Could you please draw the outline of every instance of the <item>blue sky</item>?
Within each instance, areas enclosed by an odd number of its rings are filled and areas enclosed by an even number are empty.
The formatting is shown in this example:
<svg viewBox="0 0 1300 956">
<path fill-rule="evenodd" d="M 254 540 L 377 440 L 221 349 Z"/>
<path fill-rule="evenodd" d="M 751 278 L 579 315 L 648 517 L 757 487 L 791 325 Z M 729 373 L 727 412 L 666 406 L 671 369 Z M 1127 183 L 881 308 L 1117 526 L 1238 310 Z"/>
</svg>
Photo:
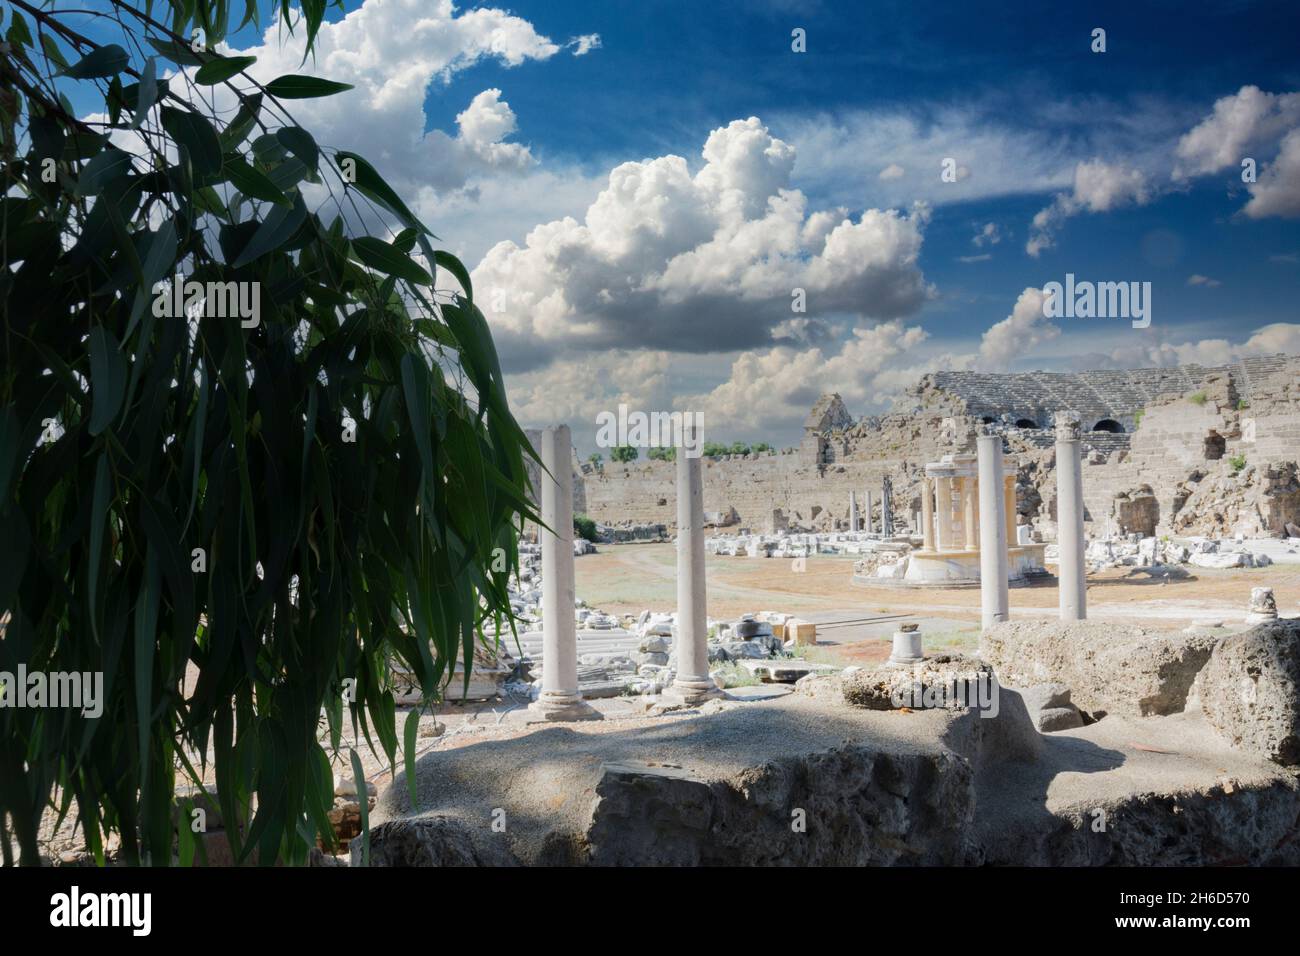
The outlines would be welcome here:
<svg viewBox="0 0 1300 956">
<path fill-rule="evenodd" d="M 529 425 L 568 420 L 581 443 L 599 412 L 617 405 L 702 411 L 716 438 L 794 442 L 807 407 L 822 391 L 839 391 L 855 414 L 883 411 L 906 385 L 933 368 L 1057 369 L 1225 362 L 1264 352 L 1300 349 L 1300 6 L 1293 3 L 1061 3 L 613 2 L 547 0 L 453 5 L 446 0 L 367 0 L 331 12 L 309 71 L 355 84 L 355 91 L 295 109 L 321 142 L 369 156 L 468 267 L 502 353 L 516 414 Z M 1037 290 L 1069 273 L 1086 280 L 1151 282 L 1152 327 L 1142 331 L 1122 319 L 1046 319 Z M 299 70 L 300 46 L 246 30 L 229 45 L 257 53 L 259 80 Z M 1240 161 L 1254 159 L 1258 182 L 1242 183 Z M 1093 28 L 1106 30 L 1106 52 L 1091 52 Z M 959 181 L 940 181 L 943 159 L 952 158 Z M 806 53 L 791 51 L 793 29 L 806 31 Z M 795 289 L 806 292 L 806 311 L 791 309 Z"/>
<path fill-rule="evenodd" d="M 1241 2 L 1199 6 L 1182 3 L 997 4 L 835 3 L 521 2 L 508 7 L 553 37 L 598 31 L 603 42 L 597 55 L 509 67 L 488 59 L 431 90 L 425 106 L 431 127 L 451 125 L 460 103 L 487 85 L 502 87 L 535 153 L 543 159 L 606 168 L 614 161 L 698 150 L 700 131 L 756 114 L 781 136 L 783 121 L 802 115 L 888 108 L 925 112 L 945 104 L 965 105 L 993 116 L 1023 114 L 1044 136 L 1067 138 L 1103 136 L 1118 112 L 1129 109 L 1199 118 L 1209 103 L 1250 83 L 1272 91 L 1300 89 L 1300 5 Z M 946 297 L 931 307 L 935 331 L 982 330 L 1026 283 L 1041 284 L 1070 270 L 1080 276 L 1141 277 L 1159 283 L 1161 324 L 1223 324 L 1223 333 L 1296 317 L 1297 264 L 1270 261 L 1270 256 L 1300 251 L 1300 232 L 1294 221 L 1234 222 L 1241 201 L 1230 174 L 1111 217 L 1080 217 L 1058 247 L 1036 261 L 1001 247 L 990 260 L 965 264 L 974 225 L 1006 218 L 1013 241 L 1041 205 L 1042 192 L 938 207 L 928 230 L 920 264 Z M 1232 278 L 1233 291 L 1217 295 L 1185 285 L 1190 273 Z M 1143 241 L 1163 230 L 1182 240 L 1168 257 L 1144 250 Z M 808 31 L 808 53 L 790 52 L 790 30 L 797 25 Z M 1107 29 L 1107 52 L 1091 53 L 1091 29 Z M 822 182 L 804 186 L 811 199 L 838 198 Z M 1069 114 L 1050 120 L 1038 115 L 1056 105 Z M 864 160 L 863 185 L 878 169 Z"/>
</svg>

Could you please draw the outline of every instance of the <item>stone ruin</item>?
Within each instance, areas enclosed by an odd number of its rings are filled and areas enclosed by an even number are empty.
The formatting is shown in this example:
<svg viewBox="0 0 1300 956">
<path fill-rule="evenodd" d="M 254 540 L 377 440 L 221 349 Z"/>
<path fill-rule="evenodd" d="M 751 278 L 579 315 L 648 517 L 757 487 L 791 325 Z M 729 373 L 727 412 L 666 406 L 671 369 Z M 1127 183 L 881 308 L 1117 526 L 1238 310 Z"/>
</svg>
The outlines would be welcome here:
<svg viewBox="0 0 1300 956">
<path fill-rule="evenodd" d="M 850 494 L 891 485 L 889 505 L 882 494 L 858 503 L 863 525 L 883 532 L 882 520 L 909 526 L 920 507 L 927 464 L 973 452 L 975 430 L 989 425 L 1004 437 L 1007 453 L 1016 460 L 1018 523 L 1029 527 L 1035 541 L 1055 541 L 1054 411 L 1071 408 L 1079 415 L 1084 471 L 1085 530 L 1092 537 L 1300 537 L 1300 356 L 1275 355 L 1217 367 L 1193 365 L 1120 371 L 994 373 L 936 372 L 925 376 L 900 398 L 889 413 L 855 420 L 838 395 L 823 396 L 810 411 L 799 446 L 785 450 L 706 460 L 703 469 L 705 510 L 723 515 L 735 511 L 738 526 L 753 530 L 825 533 L 849 529 Z M 675 525 L 672 462 L 642 460 L 595 469 L 575 465 L 575 501 L 597 522 Z"/>
<path fill-rule="evenodd" d="M 678 467 L 678 612 L 640 620 L 639 666 L 676 670 L 626 728 L 593 729 L 602 717 L 584 702 L 578 673 L 566 472 L 542 498 L 542 518 L 559 533 L 541 536 L 543 663 L 540 693 L 515 722 L 549 725 L 521 738 L 514 731 L 426 755 L 417 762 L 417 803 L 400 775 L 375 803 L 370 834 L 371 865 L 1129 865 L 1300 864 L 1300 620 L 1280 618 L 1270 589 L 1254 589 L 1243 628 L 1192 627 L 1181 633 L 1086 619 L 1083 461 L 1088 453 L 1075 415 L 1054 415 L 1060 595 L 1059 621 L 1009 620 L 1009 536 L 1003 436 L 990 428 L 977 439 L 979 554 L 984 626 L 977 655 L 925 654 L 924 635 L 913 622 L 899 625 L 888 662 L 802 675 L 793 694 L 760 704 L 733 699 L 708 677 L 711 661 L 772 656 L 780 643 L 774 620 L 750 615 L 723 629 L 706 617 L 701 462 L 681 457 Z M 483 792 L 514 822 L 501 835 L 482 823 Z M 543 459 L 555 463 L 568 445 L 566 428 L 543 434 Z M 784 621 L 785 634 L 801 634 L 801 622 Z"/>
</svg>

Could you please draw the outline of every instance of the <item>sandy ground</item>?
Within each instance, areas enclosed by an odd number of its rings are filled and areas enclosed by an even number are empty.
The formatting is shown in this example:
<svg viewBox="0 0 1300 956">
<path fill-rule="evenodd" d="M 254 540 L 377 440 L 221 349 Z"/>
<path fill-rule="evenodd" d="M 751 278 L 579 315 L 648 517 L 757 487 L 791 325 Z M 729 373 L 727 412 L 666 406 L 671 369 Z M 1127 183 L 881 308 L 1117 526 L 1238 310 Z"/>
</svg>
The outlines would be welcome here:
<svg viewBox="0 0 1300 956">
<path fill-rule="evenodd" d="M 768 609 L 792 613 L 845 612 L 850 616 L 921 614 L 965 624 L 979 623 L 980 595 L 978 588 L 902 588 L 889 586 L 857 587 L 850 585 L 853 557 L 817 556 L 804 559 L 802 572 L 793 570 L 792 560 L 707 556 L 708 614 L 719 618 Z M 1229 624 L 1243 620 L 1252 586 L 1273 587 L 1280 613 L 1290 616 L 1300 614 L 1300 565 L 1274 565 L 1267 568 L 1212 570 L 1187 566 L 1178 569 L 1167 579 L 1134 569 L 1113 569 L 1088 578 L 1089 615 L 1094 618 L 1163 621 L 1172 628 L 1213 619 Z M 601 547 L 600 552 L 576 560 L 576 592 L 588 605 L 613 613 L 638 613 L 645 608 L 660 611 L 675 610 L 675 544 L 635 544 Z M 1013 617 L 1053 615 L 1059 600 L 1054 577 L 1044 582 L 1010 591 Z"/>
</svg>

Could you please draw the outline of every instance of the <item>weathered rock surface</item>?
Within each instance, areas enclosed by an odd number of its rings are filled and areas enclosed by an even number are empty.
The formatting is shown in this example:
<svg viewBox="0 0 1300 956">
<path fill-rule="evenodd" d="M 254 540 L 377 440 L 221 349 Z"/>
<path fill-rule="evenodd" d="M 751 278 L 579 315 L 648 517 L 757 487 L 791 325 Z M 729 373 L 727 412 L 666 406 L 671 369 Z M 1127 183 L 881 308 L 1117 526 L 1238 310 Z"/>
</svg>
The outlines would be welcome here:
<svg viewBox="0 0 1300 956">
<path fill-rule="evenodd" d="M 853 671 L 841 678 L 843 698 L 847 704 L 872 710 L 947 708 L 951 709 L 973 706 L 983 693 L 987 697 L 993 677 L 992 669 L 983 661 L 958 655 L 935 655 L 914 663 L 897 663 L 887 662 Z"/>
<path fill-rule="evenodd" d="M 1217 646 L 1196 681 L 1196 691 L 1208 723 L 1234 746 L 1261 755 L 1277 763 L 1290 766 L 1300 764 L 1300 620 L 1281 620 L 1258 625 L 1248 631 L 1225 638 Z"/>
<path fill-rule="evenodd" d="M 443 817 L 426 817 L 407 820 L 395 820 L 372 827 L 370 834 L 370 865 L 401 867 L 446 866 L 518 866 L 505 841 L 473 841 L 464 825 Z M 361 864 L 361 844 L 355 840 L 351 847 L 352 866 Z"/>
<path fill-rule="evenodd" d="M 378 865 L 526 865 L 1051 864 L 1300 863 L 1300 784 L 1294 774 L 1254 755 L 1234 750 L 1210 731 L 1199 712 L 1152 719 L 1116 717 L 1047 736 L 1035 732 L 1020 694 L 1002 687 L 998 717 L 983 717 L 975 710 L 870 711 L 835 701 L 827 694 L 791 694 L 761 703 L 711 701 L 707 712 L 518 731 L 427 754 L 417 764 L 419 803 L 412 809 L 403 777 L 383 792 L 374 812 L 372 862 Z M 820 679 L 801 687 L 829 691 L 834 682 Z"/>
<path fill-rule="evenodd" d="M 1085 711 L 1136 716 L 1167 715 L 1183 711 L 1196 674 L 1203 668 L 1220 637 L 1207 633 L 1186 634 L 1112 622 L 1013 621 L 996 625 L 983 632 L 979 655 L 992 666 L 1003 683 L 1016 687 L 1029 687 L 1044 683 L 1062 683 L 1071 689 L 1073 703 Z"/>
</svg>

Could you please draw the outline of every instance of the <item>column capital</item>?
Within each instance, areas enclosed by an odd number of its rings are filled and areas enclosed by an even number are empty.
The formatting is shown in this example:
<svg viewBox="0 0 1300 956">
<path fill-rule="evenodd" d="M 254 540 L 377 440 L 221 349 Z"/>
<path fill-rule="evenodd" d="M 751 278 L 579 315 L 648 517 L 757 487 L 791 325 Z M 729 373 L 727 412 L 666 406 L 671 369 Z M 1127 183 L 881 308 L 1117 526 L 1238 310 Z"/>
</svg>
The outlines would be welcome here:
<svg viewBox="0 0 1300 956">
<path fill-rule="evenodd" d="M 1055 433 L 1056 441 L 1060 442 L 1077 441 L 1081 438 L 1080 414 L 1072 410 L 1061 410 L 1054 414 Z"/>
</svg>

